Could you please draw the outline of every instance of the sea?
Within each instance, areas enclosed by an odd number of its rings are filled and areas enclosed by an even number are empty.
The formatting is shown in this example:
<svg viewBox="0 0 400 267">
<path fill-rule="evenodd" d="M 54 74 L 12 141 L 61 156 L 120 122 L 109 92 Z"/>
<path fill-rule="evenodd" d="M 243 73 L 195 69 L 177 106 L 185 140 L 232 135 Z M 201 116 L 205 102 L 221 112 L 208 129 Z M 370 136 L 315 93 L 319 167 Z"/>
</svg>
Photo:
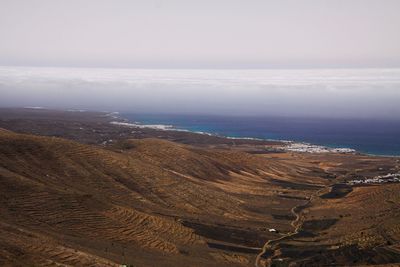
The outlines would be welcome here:
<svg viewBox="0 0 400 267">
<path fill-rule="evenodd" d="M 194 115 L 140 114 L 125 113 L 120 115 L 132 122 L 138 122 L 145 125 L 163 125 L 175 128 L 179 130 L 213 134 L 221 136 L 240 138 L 250 138 L 280 140 L 286 140 L 309 143 L 319 145 L 335 148 L 351 148 L 363 153 L 377 155 L 381 155 L 400 156 L 400 120 L 368 119 L 313 118 L 279 117 L 250 117 L 206 115 Z"/>
<path fill-rule="evenodd" d="M 135 69 L 18 67 L 0 66 L 0 107 L 41 107 L 53 109 L 68 109 L 110 111 L 118 111 L 130 121 L 145 124 L 171 125 L 177 129 L 214 134 L 224 136 L 298 141 L 331 147 L 351 148 L 364 153 L 380 155 L 400 155 L 400 68 L 317 69 Z"/>
</svg>

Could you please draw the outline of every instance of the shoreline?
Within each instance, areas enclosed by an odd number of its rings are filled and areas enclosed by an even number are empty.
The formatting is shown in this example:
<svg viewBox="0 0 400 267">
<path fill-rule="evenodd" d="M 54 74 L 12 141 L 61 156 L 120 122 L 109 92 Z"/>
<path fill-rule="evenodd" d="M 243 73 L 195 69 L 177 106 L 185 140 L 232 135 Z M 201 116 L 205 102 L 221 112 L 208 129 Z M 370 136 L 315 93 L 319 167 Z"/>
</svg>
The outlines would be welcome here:
<svg viewBox="0 0 400 267">
<path fill-rule="evenodd" d="M 118 112 L 112 112 L 105 115 L 107 115 L 114 119 L 118 119 L 123 121 L 111 121 L 110 124 L 134 128 L 144 128 L 165 131 L 169 131 L 186 132 L 205 135 L 234 140 L 245 140 L 268 141 L 279 142 L 283 143 L 284 146 L 277 148 L 287 152 L 309 153 L 316 154 L 327 153 L 350 154 L 365 154 L 359 152 L 352 148 L 336 147 L 333 148 L 328 146 L 322 145 L 317 145 L 306 142 L 301 142 L 289 140 L 269 139 L 265 138 L 241 137 L 224 136 L 218 134 L 201 131 L 193 131 L 186 129 L 180 129 L 173 125 L 169 124 L 144 124 L 140 122 L 133 122 L 128 119 L 117 116 Z"/>
<path fill-rule="evenodd" d="M 315 154 L 320 153 L 342 153 L 342 152 L 375 157 L 388 157 L 400 159 L 400 155 L 390 154 L 380 154 L 364 152 L 347 147 L 338 147 L 322 144 L 324 145 L 318 145 L 311 143 L 299 141 L 278 139 L 246 137 L 228 136 L 202 131 L 192 131 L 192 130 L 176 128 L 176 126 L 169 124 L 170 125 L 162 124 L 146 124 L 139 122 L 130 120 L 121 116 L 120 112 L 103 110 L 104 111 L 98 111 L 87 109 L 54 109 L 46 107 L 27 106 L 19 108 L 21 109 L 39 111 L 52 111 L 50 110 L 77 113 L 85 113 L 85 112 L 102 114 L 101 117 L 107 117 L 110 119 L 108 123 L 127 127 L 151 129 L 161 131 L 169 131 L 190 133 L 215 137 L 230 140 L 243 140 L 266 142 L 280 142 L 286 148 L 291 145 L 306 147 L 313 147 L 313 150 L 324 150 L 322 151 L 291 151 L 291 152 L 306 153 L 311 153 Z M 289 150 L 285 149 L 285 151 L 290 152 L 290 149 Z M 340 151 L 333 151 L 338 149 Z"/>
<path fill-rule="evenodd" d="M 327 145 L 319 145 L 307 142 L 290 140 L 280 139 L 263 138 L 247 137 L 242 137 L 226 136 L 208 132 L 200 131 L 193 131 L 186 129 L 180 129 L 173 125 L 155 124 L 144 124 L 140 122 L 132 122 L 128 119 L 121 117 L 115 117 L 115 114 L 119 114 L 119 112 L 112 112 L 109 114 L 113 114 L 115 119 L 116 118 L 120 119 L 124 122 L 133 126 L 130 127 L 136 127 L 134 125 L 138 125 L 144 129 L 147 125 L 149 129 L 172 131 L 185 132 L 199 134 L 234 140 L 253 140 L 258 141 L 277 142 L 281 142 L 287 144 L 294 144 L 312 146 L 322 148 L 333 151 L 319 152 L 320 153 L 330 153 L 353 154 L 358 154 L 367 156 L 380 157 L 385 157 L 400 158 L 400 154 L 398 155 L 382 154 L 377 154 L 359 151 L 350 147 L 335 147 Z M 168 126 L 168 129 L 159 129 L 151 128 L 151 126 L 155 126 L 157 125 L 164 126 Z M 334 150 L 339 150 L 337 149 L 352 150 L 347 152 L 341 153 L 343 152 L 334 152 Z M 319 154 L 316 152 L 311 152 L 293 151 L 292 152 L 304 153 L 308 153 Z"/>
</svg>

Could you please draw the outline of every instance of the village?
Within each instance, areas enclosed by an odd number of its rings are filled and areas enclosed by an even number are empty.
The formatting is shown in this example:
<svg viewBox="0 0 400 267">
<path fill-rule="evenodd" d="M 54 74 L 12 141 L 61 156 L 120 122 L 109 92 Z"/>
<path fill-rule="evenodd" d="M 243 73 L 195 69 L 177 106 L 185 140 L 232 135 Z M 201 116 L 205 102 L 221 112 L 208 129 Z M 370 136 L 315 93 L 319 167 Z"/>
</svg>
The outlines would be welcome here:
<svg viewBox="0 0 400 267">
<path fill-rule="evenodd" d="M 388 173 L 390 174 L 385 175 L 377 176 L 373 178 L 359 179 L 352 180 L 348 182 L 349 185 L 368 184 L 372 184 L 391 183 L 396 183 L 400 182 L 400 173 L 394 174 Z"/>
<path fill-rule="evenodd" d="M 290 142 L 288 143 L 290 144 L 283 148 L 284 150 L 293 152 L 310 153 L 353 153 L 357 152 L 353 149 L 347 148 L 331 148 L 323 146 L 309 144 L 307 143 L 296 143 Z"/>
</svg>

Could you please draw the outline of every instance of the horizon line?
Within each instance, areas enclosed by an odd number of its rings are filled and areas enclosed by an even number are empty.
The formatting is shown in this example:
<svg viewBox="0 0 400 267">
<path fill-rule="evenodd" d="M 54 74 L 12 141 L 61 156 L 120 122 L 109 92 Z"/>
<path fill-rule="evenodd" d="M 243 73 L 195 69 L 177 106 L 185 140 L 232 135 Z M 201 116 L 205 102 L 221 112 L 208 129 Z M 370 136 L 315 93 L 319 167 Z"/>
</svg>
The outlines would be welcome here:
<svg viewBox="0 0 400 267">
<path fill-rule="evenodd" d="M 14 65 L 0 64 L 0 67 L 31 68 L 47 68 L 70 69 L 120 69 L 153 70 L 320 70 L 339 69 L 343 70 L 350 69 L 400 69 L 400 65 L 398 66 L 337 66 L 315 67 L 146 67 L 114 66 L 116 67 L 110 66 L 72 66 L 64 65 L 66 66 L 48 65 Z"/>
</svg>

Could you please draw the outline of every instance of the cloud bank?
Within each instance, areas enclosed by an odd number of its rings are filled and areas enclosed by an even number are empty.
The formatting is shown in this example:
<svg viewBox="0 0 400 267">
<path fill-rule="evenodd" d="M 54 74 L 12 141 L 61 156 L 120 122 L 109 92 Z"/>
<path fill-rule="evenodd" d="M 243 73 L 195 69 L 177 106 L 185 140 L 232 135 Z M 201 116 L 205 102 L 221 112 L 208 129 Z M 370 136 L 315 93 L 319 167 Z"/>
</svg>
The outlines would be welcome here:
<svg viewBox="0 0 400 267">
<path fill-rule="evenodd" d="M 145 113 L 213 114 L 221 115 L 264 116 L 303 116 L 324 117 L 399 118 L 400 110 L 400 69 L 329 69 L 299 70 L 185 70 L 108 69 L 0 67 L 0 106 L 41 106 L 51 108 L 70 108 Z"/>
</svg>

